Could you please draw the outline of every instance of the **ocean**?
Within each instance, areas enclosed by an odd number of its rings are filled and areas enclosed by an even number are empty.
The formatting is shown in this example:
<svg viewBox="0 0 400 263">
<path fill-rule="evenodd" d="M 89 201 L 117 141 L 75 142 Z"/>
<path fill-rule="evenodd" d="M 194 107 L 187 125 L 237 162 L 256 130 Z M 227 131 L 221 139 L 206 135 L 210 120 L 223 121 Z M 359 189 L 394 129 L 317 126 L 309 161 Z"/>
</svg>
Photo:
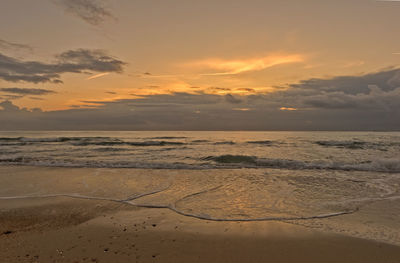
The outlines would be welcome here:
<svg viewBox="0 0 400 263">
<path fill-rule="evenodd" d="M 168 132 L 89 132 L 85 131 L 67 132 L 0 132 L 0 166 L 9 167 L 28 166 L 34 175 L 40 167 L 49 167 L 57 180 L 44 184 L 41 175 L 37 175 L 38 180 L 22 186 L 0 185 L 0 199 L 39 197 L 63 195 L 79 198 L 88 198 L 127 202 L 139 206 L 153 208 L 168 208 L 184 216 L 196 217 L 203 220 L 226 221 L 252 221 L 273 220 L 302 225 L 308 227 L 396 244 L 400 244 L 400 132 L 195 132 L 184 131 Z M 65 169 L 79 170 L 91 168 L 85 176 L 66 175 Z"/>
</svg>

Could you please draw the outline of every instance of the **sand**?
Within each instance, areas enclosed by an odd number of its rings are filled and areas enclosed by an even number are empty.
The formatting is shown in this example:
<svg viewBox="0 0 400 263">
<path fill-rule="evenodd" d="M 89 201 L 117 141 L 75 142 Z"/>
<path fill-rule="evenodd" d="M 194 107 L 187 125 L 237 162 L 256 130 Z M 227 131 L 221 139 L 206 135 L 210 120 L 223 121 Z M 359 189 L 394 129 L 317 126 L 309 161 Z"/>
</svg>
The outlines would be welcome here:
<svg viewBox="0 0 400 263">
<path fill-rule="evenodd" d="M 262 222 L 217 222 L 182 216 L 168 209 L 162 208 L 141 208 L 119 202 L 79 199 L 59 196 L 55 197 L 0 200 L 0 262 L 160 262 L 350 262 L 354 263 L 383 262 L 400 263 L 400 246 L 316 230 L 291 223 L 270 221 Z M 99 170 L 66 169 L 62 170 L 55 168 L 38 169 L 30 167 L 0 167 L 0 196 L 22 195 L 27 190 L 34 192 L 44 188 L 57 192 L 63 189 L 70 191 L 85 187 L 74 175 L 90 172 L 99 172 Z M 121 197 L 130 191 L 121 188 Z M 97 174 L 96 182 L 103 177 Z M 61 175 L 54 180 L 48 178 L 56 178 L 53 174 Z M 29 177 L 34 170 L 35 176 Z"/>
<path fill-rule="evenodd" d="M 165 209 L 136 208 L 128 205 L 111 203 L 107 201 L 83 200 L 74 200 L 63 197 L 23 200 L 0 200 L 0 262 L 353 262 L 400 262 L 400 247 L 382 243 L 315 231 L 300 226 L 279 222 L 215 222 L 196 219 L 182 216 Z"/>
</svg>

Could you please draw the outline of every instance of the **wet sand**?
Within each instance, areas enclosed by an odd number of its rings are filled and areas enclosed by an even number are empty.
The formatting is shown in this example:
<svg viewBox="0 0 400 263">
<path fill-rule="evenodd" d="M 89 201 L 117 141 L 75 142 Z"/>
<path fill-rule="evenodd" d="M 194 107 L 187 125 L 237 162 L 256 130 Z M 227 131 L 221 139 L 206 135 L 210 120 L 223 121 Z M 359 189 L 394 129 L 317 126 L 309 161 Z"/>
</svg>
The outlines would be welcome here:
<svg viewBox="0 0 400 263">
<path fill-rule="evenodd" d="M 0 200 L 0 262 L 209 262 L 361 262 L 400 262 L 400 247 L 387 244 L 339 235 L 320 232 L 303 227 L 281 222 L 213 222 L 182 216 L 166 209 L 137 208 L 129 205 L 95 200 L 78 200 L 65 197 L 30 199 Z"/>
<path fill-rule="evenodd" d="M 357 231 L 364 225 L 368 228 L 372 223 L 367 221 L 383 221 L 387 227 L 391 227 L 392 217 L 397 217 L 398 200 L 374 203 L 355 214 L 316 220 L 318 222 L 324 219 L 323 231 L 311 229 L 319 224 L 308 225 L 306 220 L 287 222 L 266 221 L 256 222 L 216 222 L 180 215 L 167 208 L 142 208 L 122 202 L 114 201 L 110 198 L 121 199 L 164 188 L 168 178 L 165 174 L 181 176 L 183 171 L 75 168 L 7 167 L 0 168 L 0 207 L 0 262 L 190 262 L 363 262 L 400 262 L 400 246 L 332 233 L 328 227 L 340 224 Z M 60 193 L 71 193 L 100 197 L 96 199 L 85 199 L 62 196 L 42 197 Z M 19 197 L 27 195 L 32 197 L 17 199 L 4 199 L 4 197 Z M 149 195 L 141 201 L 151 203 L 153 195 Z M 383 208 L 386 216 L 373 218 L 371 214 L 380 215 Z M 217 175 L 225 171 L 214 171 Z M 379 212 L 369 213 L 375 208 Z M 194 176 L 204 177 L 203 173 Z M 169 195 L 160 195 L 166 199 Z M 332 223 L 326 225 L 326 219 Z M 97 200 L 103 198 L 111 200 Z M 43 196 L 39 198 L 31 196 Z"/>
</svg>

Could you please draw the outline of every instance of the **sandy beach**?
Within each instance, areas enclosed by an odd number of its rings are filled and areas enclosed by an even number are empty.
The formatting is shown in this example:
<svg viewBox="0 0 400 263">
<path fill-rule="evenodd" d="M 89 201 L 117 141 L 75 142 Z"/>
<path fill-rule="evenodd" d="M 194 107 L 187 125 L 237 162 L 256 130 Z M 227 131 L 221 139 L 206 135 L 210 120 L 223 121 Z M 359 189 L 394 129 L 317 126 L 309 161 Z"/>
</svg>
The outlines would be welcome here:
<svg viewBox="0 0 400 263">
<path fill-rule="evenodd" d="M 164 208 L 142 208 L 131 205 L 111 201 L 91 200 L 59 196 L 53 197 L 10 199 L 0 200 L 0 262 L 224 262 L 383 262 L 400 262 L 400 247 L 393 245 L 316 230 L 291 223 L 270 221 L 262 222 L 217 222 L 183 216 Z M 45 190 L 44 184 L 55 192 L 73 186 L 72 182 L 85 173 L 99 172 L 99 170 L 19 167 L 1 167 L 1 176 L 3 197 L 7 195 L 22 195 L 24 191 L 38 187 Z M 66 179 L 58 184 L 50 180 L 57 173 Z"/>
<path fill-rule="evenodd" d="M 107 202 L 75 200 L 57 197 L 41 199 L 4 201 L 0 201 L 0 256 L 1 262 L 354 262 L 400 262 L 400 247 L 366 240 L 319 232 L 285 223 L 271 222 L 213 222 L 180 216 L 168 210 L 139 208 Z"/>
</svg>

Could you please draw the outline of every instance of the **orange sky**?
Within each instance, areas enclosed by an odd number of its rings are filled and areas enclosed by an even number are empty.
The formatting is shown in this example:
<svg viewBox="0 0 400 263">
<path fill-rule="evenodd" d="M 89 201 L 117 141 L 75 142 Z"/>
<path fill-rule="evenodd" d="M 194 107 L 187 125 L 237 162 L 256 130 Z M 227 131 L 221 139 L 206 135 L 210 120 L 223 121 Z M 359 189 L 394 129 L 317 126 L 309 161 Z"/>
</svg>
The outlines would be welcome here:
<svg viewBox="0 0 400 263">
<path fill-rule="evenodd" d="M 400 22 L 400 3 L 393 2 L 364 0 L 344 1 L 259 1 L 202 1 L 196 2 L 179 0 L 165 1 L 96 1 L 104 12 L 98 15 L 66 4 L 67 0 L 51 1 L 3 0 L 0 12 L 0 22 L 3 26 L 0 30 L 1 39 L 10 43 L 27 44 L 31 48 L 22 48 L 15 45 L 0 44 L 1 53 L 23 62 L 36 61 L 43 63 L 55 63 L 57 54 L 76 49 L 101 49 L 112 57 L 125 62 L 122 72 L 87 71 L 79 73 L 61 73 L 62 85 L 49 82 L 33 83 L 24 81 L 12 82 L 0 79 L 0 88 L 32 88 L 53 90 L 57 93 L 38 96 L 26 96 L 12 100 L 19 107 L 38 108 L 45 110 L 65 109 L 80 105 L 87 105 L 89 100 L 106 101 L 128 98 L 136 98 L 141 95 L 166 94 L 176 92 L 243 95 L 268 93 L 287 88 L 289 84 L 312 78 L 324 78 L 343 75 L 358 75 L 398 66 L 400 59 L 400 35 L 395 33 Z"/>
</svg>

